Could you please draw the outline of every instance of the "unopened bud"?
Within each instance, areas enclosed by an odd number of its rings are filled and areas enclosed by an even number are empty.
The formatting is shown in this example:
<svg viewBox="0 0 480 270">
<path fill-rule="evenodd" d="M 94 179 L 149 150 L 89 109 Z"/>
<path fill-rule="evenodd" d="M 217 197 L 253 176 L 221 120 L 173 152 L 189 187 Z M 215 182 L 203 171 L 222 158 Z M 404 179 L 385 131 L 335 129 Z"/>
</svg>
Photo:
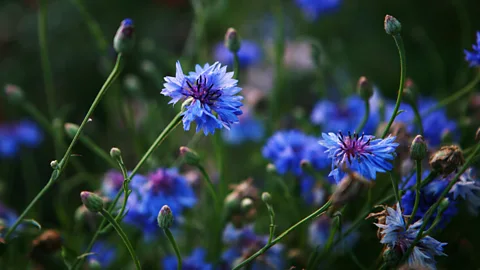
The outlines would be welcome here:
<svg viewBox="0 0 480 270">
<path fill-rule="evenodd" d="M 390 15 L 386 15 L 385 17 L 384 24 L 384 28 L 387 34 L 392 35 L 396 35 L 400 34 L 401 30 L 401 23 L 394 17 Z"/>
<path fill-rule="evenodd" d="M 268 165 L 267 163 L 266 170 L 269 174 L 270 173 L 274 174 L 277 173 L 277 170 L 275 165 L 271 163 L 269 163 Z"/>
<path fill-rule="evenodd" d="M 463 154 L 461 150 L 458 146 L 454 145 L 444 146 L 432 155 L 429 162 L 432 169 L 445 177 L 457 170 L 458 167 L 464 165 L 465 161 Z"/>
<path fill-rule="evenodd" d="M 112 158 L 113 159 L 118 162 L 122 162 L 123 163 L 121 151 L 119 148 L 113 147 L 110 151 L 110 155 Z"/>
<path fill-rule="evenodd" d="M 50 162 L 50 164 L 51 168 L 55 170 L 59 168 L 59 164 L 57 160 L 54 160 Z"/>
<path fill-rule="evenodd" d="M 272 200 L 271 194 L 267 192 L 263 192 L 261 196 L 262 200 L 265 204 L 271 204 Z"/>
<path fill-rule="evenodd" d="M 180 148 L 180 155 L 184 158 L 185 162 L 189 165 L 196 166 L 200 163 L 200 159 L 197 153 L 188 147 L 182 146 Z"/>
<path fill-rule="evenodd" d="M 102 210 L 104 205 L 103 199 L 101 197 L 94 193 L 86 191 L 82 191 L 80 195 L 82 202 L 89 211 L 94 212 L 98 212 Z"/>
<path fill-rule="evenodd" d="M 302 169 L 307 169 L 311 168 L 311 164 L 309 160 L 303 159 L 300 161 L 300 165 Z"/>
<path fill-rule="evenodd" d="M 16 85 L 11 84 L 7 84 L 6 86 L 5 84 L 5 93 L 8 99 L 11 101 L 15 103 L 18 103 L 24 100 L 24 95 L 22 90 L 21 89 L 21 88 Z"/>
<path fill-rule="evenodd" d="M 412 79 L 408 78 L 405 83 L 403 90 L 403 100 L 409 104 L 416 106 L 417 100 L 418 99 L 417 90 L 415 85 Z"/>
<path fill-rule="evenodd" d="M 427 146 L 423 136 L 419 135 L 417 135 L 413 140 L 410 149 L 410 155 L 411 159 L 418 161 L 420 161 L 424 159 L 427 155 Z"/>
<path fill-rule="evenodd" d="M 158 226 L 163 229 L 167 229 L 170 228 L 173 223 L 174 218 L 173 215 L 173 214 L 169 206 L 168 205 L 164 205 L 159 212 L 157 218 Z"/>
<path fill-rule="evenodd" d="M 454 134 L 450 129 L 446 129 L 442 131 L 441 136 L 441 140 L 442 144 L 450 144 L 454 142 Z"/>
<path fill-rule="evenodd" d="M 131 51 L 134 45 L 134 38 L 135 34 L 133 21 L 130 19 L 124 19 L 121 23 L 120 27 L 118 29 L 114 38 L 114 49 L 115 49 L 117 53 L 127 53 Z"/>
<path fill-rule="evenodd" d="M 226 48 L 233 53 L 235 53 L 239 51 L 240 49 L 240 39 L 238 35 L 236 30 L 233 28 L 229 28 L 226 33 L 224 43 Z"/>
<path fill-rule="evenodd" d="M 76 135 L 79 129 L 79 126 L 75 124 L 71 123 L 65 123 L 64 126 L 65 131 L 68 136 L 72 138 Z"/>
<path fill-rule="evenodd" d="M 241 201 L 241 205 L 240 205 L 243 212 L 248 212 L 254 205 L 254 203 L 252 199 L 248 197 L 246 198 L 245 198 Z"/>
<path fill-rule="evenodd" d="M 373 95 L 373 86 L 365 76 L 361 76 L 363 77 L 360 77 L 357 83 L 357 92 L 361 98 L 368 101 Z"/>
</svg>

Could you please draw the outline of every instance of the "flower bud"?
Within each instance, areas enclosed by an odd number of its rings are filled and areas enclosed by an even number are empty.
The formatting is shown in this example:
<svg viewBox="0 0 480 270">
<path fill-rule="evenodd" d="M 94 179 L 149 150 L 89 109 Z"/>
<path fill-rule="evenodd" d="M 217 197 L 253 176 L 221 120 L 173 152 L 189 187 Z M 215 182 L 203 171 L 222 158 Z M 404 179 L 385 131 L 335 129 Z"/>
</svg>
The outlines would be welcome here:
<svg viewBox="0 0 480 270">
<path fill-rule="evenodd" d="M 233 28 L 229 28 L 226 33 L 224 42 L 225 46 L 229 51 L 233 53 L 237 53 L 239 51 L 240 47 L 240 40 L 238 36 L 237 31 Z"/>
<path fill-rule="evenodd" d="M 265 204 L 271 204 L 272 199 L 271 194 L 267 192 L 263 192 L 261 196 L 262 200 Z"/>
<path fill-rule="evenodd" d="M 157 218 L 158 226 L 163 229 L 167 229 L 170 228 L 173 223 L 174 218 L 173 215 L 173 214 L 169 206 L 168 205 L 164 205 L 159 212 Z"/>
<path fill-rule="evenodd" d="M 16 103 L 18 103 L 24 100 L 24 95 L 22 89 L 16 85 L 11 84 L 7 84 L 6 86 L 5 84 L 5 93 L 8 99 L 13 102 Z"/>
<path fill-rule="evenodd" d="M 417 98 L 418 100 L 417 90 L 415 85 L 412 79 L 408 78 L 407 77 L 403 90 L 403 100 L 407 103 L 416 106 Z"/>
<path fill-rule="evenodd" d="M 248 212 L 249 210 L 253 208 L 254 204 L 254 202 L 251 198 L 247 197 L 248 198 L 244 198 L 241 202 L 240 207 L 241 205 L 241 210 L 244 212 Z"/>
<path fill-rule="evenodd" d="M 454 144 L 450 146 L 443 146 L 436 152 L 432 155 L 429 162 L 432 169 L 445 177 L 457 170 L 458 167 L 463 165 L 465 162 L 463 154 L 460 148 Z"/>
<path fill-rule="evenodd" d="M 390 15 L 386 15 L 385 17 L 384 24 L 384 28 L 387 34 L 392 35 L 396 35 L 400 34 L 401 30 L 401 25 L 399 21 L 394 17 Z"/>
<path fill-rule="evenodd" d="M 65 131 L 68 136 L 72 138 L 75 136 L 79 129 L 79 126 L 75 124 L 71 123 L 65 123 L 64 126 Z"/>
<path fill-rule="evenodd" d="M 275 165 L 271 163 L 269 163 L 268 165 L 267 163 L 266 170 L 269 174 L 270 173 L 274 174 L 277 173 L 277 170 Z"/>
<path fill-rule="evenodd" d="M 110 155 L 112 158 L 113 159 L 118 162 L 122 162 L 123 163 L 122 157 L 121 154 L 121 150 L 119 148 L 113 147 L 110 151 Z"/>
<path fill-rule="evenodd" d="M 372 85 L 365 76 L 361 76 L 363 77 L 360 77 L 357 83 L 357 92 L 361 98 L 367 101 L 373 96 L 373 87 Z"/>
<path fill-rule="evenodd" d="M 480 128 L 478 128 L 475 135 L 475 140 L 476 142 L 480 142 Z"/>
<path fill-rule="evenodd" d="M 88 263 L 88 269 L 91 270 L 101 270 L 102 268 L 102 267 L 99 261 L 95 259 L 90 259 Z"/>
<path fill-rule="evenodd" d="M 180 148 L 180 154 L 183 158 L 184 157 L 185 162 L 189 165 L 196 166 L 200 163 L 200 159 L 197 153 L 188 147 L 182 146 Z"/>
<path fill-rule="evenodd" d="M 94 212 L 98 212 L 102 210 L 104 205 L 103 200 L 101 197 L 94 193 L 86 191 L 84 191 L 80 194 L 82 202 L 89 211 Z"/>
<path fill-rule="evenodd" d="M 57 160 L 54 160 L 50 162 L 50 165 L 53 170 L 54 168 L 54 170 L 59 168 L 59 164 Z"/>
<path fill-rule="evenodd" d="M 441 140 L 442 144 L 449 144 L 453 143 L 455 139 L 454 137 L 454 133 L 449 129 L 446 129 L 442 131 L 441 136 Z"/>
<path fill-rule="evenodd" d="M 118 29 L 114 38 L 114 49 L 115 49 L 117 53 L 127 53 L 131 51 L 134 45 L 134 34 L 135 34 L 133 22 L 131 19 L 124 19 L 121 23 L 120 27 Z"/>
<path fill-rule="evenodd" d="M 410 149 L 410 155 L 411 159 L 418 161 L 420 161 L 424 159 L 427 155 L 427 146 L 423 136 L 419 135 L 417 135 L 413 140 Z"/>
<path fill-rule="evenodd" d="M 300 162 L 300 165 L 303 170 L 314 169 L 311 166 L 311 165 L 310 161 L 306 159 L 302 159 Z"/>
</svg>

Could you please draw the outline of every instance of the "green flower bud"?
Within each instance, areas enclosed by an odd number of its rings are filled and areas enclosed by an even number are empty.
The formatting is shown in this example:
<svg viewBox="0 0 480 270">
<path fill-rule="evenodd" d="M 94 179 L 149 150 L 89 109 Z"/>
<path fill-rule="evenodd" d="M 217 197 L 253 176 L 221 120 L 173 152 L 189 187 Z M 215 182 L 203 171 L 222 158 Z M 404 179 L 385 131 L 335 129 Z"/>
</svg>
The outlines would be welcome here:
<svg viewBox="0 0 480 270">
<path fill-rule="evenodd" d="M 237 32 L 234 28 L 229 28 L 226 33 L 224 43 L 226 48 L 227 48 L 233 53 L 235 53 L 239 51 L 240 47 L 240 40 L 238 36 Z"/>
<path fill-rule="evenodd" d="M 158 216 L 157 217 L 158 226 L 163 229 L 167 229 L 170 228 L 173 223 L 174 218 L 173 215 L 173 214 L 169 206 L 168 205 L 164 205 L 159 212 Z"/>
<path fill-rule="evenodd" d="M 357 92 L 361 98 L 367 101 L 373 96 L 373 86 L 365 76 L 361 76 L 363 77 L 360 77 L 357 83 Z"/>
<path fill-rule="evenodd" d="M 417 98 L 418 100 L 418 93 L 415 85 L 412 79 L 408 78 L 407 79 L 404 86 L 403 93 L 403 100 L 409 104 L 415 105 L 416 107 Z"/>
<path fill-rule="evenodd" d="M 50 162 L 50 165 L 53 170 L 54 168 L 54 170 L 59 168 L 59 164 L 57 160 L 54 160 Z"/>
<path fill-rule="evenodd" d="M 103 200 L 101 197 L 94 193 L 86 191 L 82 191 L 80 195 L 82 202 L 89 211 L 94 212 L 98 212 L 102 210 L 104 205 Z"/>
<path fill-rule="evenodd" d="M 424 139 L 422 135 L 417 135 L 413 140 L 410 149 L 410 155 L 411 159 L 419 161 L 423 160 L 427 155 L 427 146 Z"/>
<path fill-rule="evenodd" d="M 5 84 L 5 93 L 8 99 L 13 102 L 15 103 L 19 103 L 24 100 L 24 96 L 23 92 L 21 88 L 15 85 L 11 84 L 7 84 L 6 86 Z"/>
<path fill-rule="evenodd" d="M 200 159 L 197 153 L 188 147 L 183 146 L 181 147 L 180 148 L 180 155 L 184 158 L 185 162 L 189 165 L 196 166 L 200 163 Z"/>
<path fill-rule="evenodd" d="M 241 202 L 241 209 L 243 212 L 247 212 L 251 209 L 253 208 L 254 204 L 253 200 L 251 198 L 247 197 L 248 198 L 244 198 Z"/>
<path fill-rule="evenodd" d="M 387 34 L 392 35 L 396 35 L 400 34 L 401 30 L 401 23 L 394 17 L 390 15 L 386 15 L 385 17 L 384 24 L 384 28 Z"/>
<path fill-rule="evenodd" d="M 265 204 L 271 204 L 272 199 L 271 194 L 267 192 L 263 192 L 261 196 L 262 200 Z"/>
<path fill-rule="evenodd" d="M 75 136 L 79 129 L 79 126 L 75 124 L 71 123 L 65 123 L 64 126 L 65 131 L 68 136 L 72 138 Z"/>
<path fill-rule="evenodd" d="M 124 19 L 121 23 L 120 27 L 118 29 L 114 38 L 114 49 L 115 49 L 117 53 L 126 53 L 130 52 L 133 48 L 134 44 L 135 31 L 133 23 L 134 22 L 130 19 Z"/>
<path fill-rule="evenodd" d="M 118 162 L 122 162 L 123 163 L 121 151 L 119 148 L 113 147 L 110 151 L 110 155 L 112 158 L 113 159 Z"/>
<path fill-rule="evenodd" d="M 268 165 L 267 163 L 266 170 L 269 174 L 270 173 L 274 174 L 277 173 L 277 170 L 275 165 L 271 163 L 269 163 Z"/>
</svg>

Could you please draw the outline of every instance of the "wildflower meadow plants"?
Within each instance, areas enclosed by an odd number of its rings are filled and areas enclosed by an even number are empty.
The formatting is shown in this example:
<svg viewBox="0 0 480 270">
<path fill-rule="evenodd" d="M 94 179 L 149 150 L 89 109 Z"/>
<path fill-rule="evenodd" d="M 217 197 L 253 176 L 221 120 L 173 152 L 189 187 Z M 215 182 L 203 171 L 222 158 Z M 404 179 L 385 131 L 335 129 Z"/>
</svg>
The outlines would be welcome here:
<svg viewBox="0 0 480 270">
<path fill-rule="evenodd" d="M 293 0 L 262 6 L 262 20 L 239 20 L 237 29 L 219 19 L 242 7 L 232 1 L 190 1 L 194 12 L 187 13 L 192 25 L 188 31 L 176 30 L 174 12 L 186 12 L 189 1 L 152 1 L 151 6 L 161 5 L 162 40 L 158 43 L 149 28 L 152 24 L 130 9 L 132 18 L 122 19 L 114 35 L 112 17 L 100 18 L 81 0 L 71 1 L 86 29 L 82 36 L 95 41 L 76 44 L 76 57 L 66 58 L 73 67 L 87 47 L 93 46 L 97 60 L 93 77 L 70 83 L 56 68 L 62 49 L 49 40 L 47 20 L 55 7 L 39 0 L 37 29 L 41 71 L 44 92 L 39 95 L 6 81 L 0 115 L 0 269 L 372 269 L 446 269 L 453 266 L 471 269 L 480 267 L 476 258 L 464 259 L 480 247 L 474 220 L 480 209 L 480 181 L 478 177 L 478 160 L 480 156 L 479 101 L 475 90 L 480 80 L 479 32 L 472 50 L 464 49 L 452 43 L 463 70 L 446 81 L 449 90 L 439 94 L 426 91 L 406 75 L 417 78 L 420 69 L 407 69 L 408 48 L 412 48 L 411 35 L 401 34 L 416 22 L 402 23 L 390 14 L 376 20 L 378 27 L 370 30 L 389 40 L 382 45 L 397 49 L 399 60 L 367 63 L 369 77 L 352 75 L 361 72 L 350 66 L 340 38 L 331 35 L 334 46 L 318 38 L 315 28 L 333 21 L 354 6 L 346 1 L 323 0 L 313 1 Z M 293 69 L 285 59 L 287 43 L 296 42 L 297 37 L 307 43 L 308 52 L 299 52 L 312 63 L 308 69 Z M 84 83 L 87 90 L 100 77 L 104 82 L 96 93 L 69 91 L 69 86 Z M 397 82 L 382 82 L 386 71 L 386 81 L 399 76 L 398 88 L 394 92 L 385 90 Z M 419 39 L 427 39 L 417 27 L 406 31 Z M 377 58 L 390 57 L 388 49 L 375 51 Z M 465 83 L 472 71 L 478 73 L 458 91 L 452 87 Z M 356 44 L 373 42 L 366 33 Z M 430 54 L 440 62 L 442 50 Z M 9 80 L 22 82 L 22 76 L 10 76 Z M 452 69 L 442 69 L 443 75 L 454 74 Z M 11 60 L 6 59 L 12 70 L 18 69 Z M 270 29 L 261 33 L 249 29 L 259 29 Z M 276 23 L 264 28 L 265 21 Z M 51 158 L 48 165 L 43 156 Z"/>
</svg>

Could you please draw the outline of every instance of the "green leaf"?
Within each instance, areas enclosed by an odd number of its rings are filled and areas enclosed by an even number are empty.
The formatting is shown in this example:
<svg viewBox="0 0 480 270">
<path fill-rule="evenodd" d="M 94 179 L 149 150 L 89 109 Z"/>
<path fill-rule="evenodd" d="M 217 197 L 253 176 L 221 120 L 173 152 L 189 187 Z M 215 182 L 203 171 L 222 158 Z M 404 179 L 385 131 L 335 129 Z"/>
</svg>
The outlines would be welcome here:
<svg viewBox="0 0 480 270">
<path fill-rule="evenodd" d="M 41 230 L 42 228 L 41 224 L 36 221 L 33 219 L 24 219 L 23 218 L 22 223 L 25 223 L 30 224 L 38 228 L 38 230 Z"/>
</svg>

